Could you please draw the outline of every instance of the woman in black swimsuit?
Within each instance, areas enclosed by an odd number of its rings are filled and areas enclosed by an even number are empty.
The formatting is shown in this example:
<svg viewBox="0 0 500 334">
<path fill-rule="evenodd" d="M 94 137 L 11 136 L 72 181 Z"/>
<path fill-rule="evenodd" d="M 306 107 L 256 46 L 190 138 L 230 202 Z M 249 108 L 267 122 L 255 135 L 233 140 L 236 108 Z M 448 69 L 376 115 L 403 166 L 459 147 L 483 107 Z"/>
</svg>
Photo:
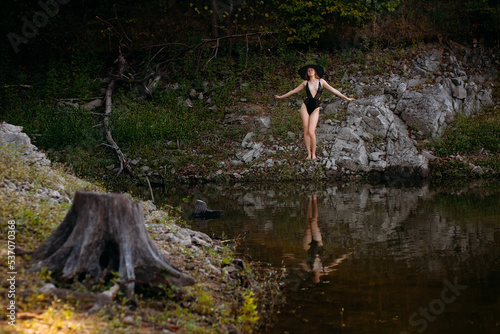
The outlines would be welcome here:
<svg viewBox="0 0 500 334">
<path fill-rule="evenodd" d="M 319 118 L 319 114 L 320 104 L 319 99 L 324 88 L 332 92 L 332 93 L 349 101 L 353 101 L 355 99 L 347 97 L 334 88 L 329 85 L 325 80 L 321 78 L 324 74 L 324 70 L 321 66 L 315 65 L 307 65 L 298 70 L 300 76 L 305 80 L 297 87 L 291 91 L 281 96 L 275 94 L 275 98 L 280 99 L 288 97 L 306 88 L 307 97 L 301 107 L 301 115 L 304 128 L 304 137 L 306 148 L 308 152 L 307 160 L 316 160 L 316 136 L 315 132 Z"/>
</svg>

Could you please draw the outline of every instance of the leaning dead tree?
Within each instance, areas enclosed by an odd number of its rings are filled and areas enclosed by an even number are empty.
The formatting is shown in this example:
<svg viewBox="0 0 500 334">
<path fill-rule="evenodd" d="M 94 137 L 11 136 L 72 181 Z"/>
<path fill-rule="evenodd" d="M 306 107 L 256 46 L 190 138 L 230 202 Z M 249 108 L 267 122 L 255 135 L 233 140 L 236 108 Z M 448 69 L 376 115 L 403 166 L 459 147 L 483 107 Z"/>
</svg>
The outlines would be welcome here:
<svg viewBox="0 0 500 334">
<path fill-rule="evenodd" d="M 118 175 L 125 169 L 130 175 L 134 175 L 132 169 L 128 163 L 125 156 L 113 138 L 110 129 L 109 118 L 112 113 L 112 96 L 115 89 L 117 79 L 118 80 L 127 81 L 128 79 L 125 74 L 129 66 L 129 65 L 123 52 L 124 49 L 132 50 L 132 41 L 125 32 L 122 27 L 116 11 L 116 4 L 115 7 L 115 17 L 109 20 L 104 20 L 98 17 L 97 18 L 108 25 L 115 33 L 119 40 L 118 57 L 115 61 L 118 70 L 112 70 L 110 74 L 110 79 L 106 90 L 105 101 L 105 108 L 103 122 L 104 131 L 107 142 L 106 146 L 111 147 L 116 153 L 120 164 L 120 168 Z M 115 26 L 110 22 L 115 21 Z"/>
<path fill-rule="evenodd" d="M 158 287 L 159 285 L 181 287 L 194 284 L 194 279 L 185 275 L 175 268 L 154 243 L 147 232 L 144 221 L 141 202 L 134 203 L 125 196 L 120 194 L 103 194 L 85 191 L 78 191 L 75 195 L 73 204 L 62 223 L 46 241 L 31 253 L 32 263 L 31 271 L 40 271 L 44 269 L 51 272 L 53 277 L 62 281 L 82 280 L 91 285 L 103 280 L 107 281 L 118 274 L 119 284 L 129 298 L 133 296 L 135 287 L 139 285 L 153 287 Z"/>
<path fill-rule="evenodd" d="M 103 123 L 105 135 L 107 142 L 108 142 L 107 147 L 108 146 L 115 150 L 116 153 L 120 162 L 120 169 L 118 173 L 119 174 L 123 171 L 124 167 L 132 176 L 133 172 L 127 161 L 125 156 L 113 138 L 111 133 L 109 121 L 112 111 L 112 95 L 115 88 L 116 78 L 112 77 L 109 82 L 106 90 L 105 103 L 105 109 Z M 119 72 L 118 77 L 121 77 L 126 66 L 126 61 L 122 54 L 120 49 L 120 54 L 117 62 L 119 62 Z"/>
<path fill-rule="evenodd" d="M 104 131 L 107 143 L 102 145 L 112 148 L 115 152 L 120 163 L 118 175 L 124 170 L 134 176 L 133 171 L 127 160 L 125 155 L 113 138 L 111 133 L 110 118 L 112 114 L 112 97 L 117 85 L 122 84 L 132 84 L 141 95 L 141 99 L 151 99 L 155 90 L 163 79 L 167 76 L 169 65 L 187 59 L 189 54 L 198 59 L 197 71 L 199 68 L 201 55 L 207 48 L 211 48 L 211 55 L 205 66 L 216 57 L 222 42 L 234 39 L 245 39 L 247 44 L 247 59 L 248 57 L 249 39 L 256 39 L 260 45 L 260 38 L 265 35 L 272 35 L 272 32 L 256 32 L 244 34 L 236 34 L 218 37 L 211 39 L 204 39 L 196 45 L 186 46 L 181 49 L 170 50 L 170 46 L 179 44 L 163 44 L 145 47 L 150 54 L 153 50 L 158 49 L 147 62 L 141 62 L 131 63 L 133 47 L 133 40 L 128 36 L 119 20 L 115 4 L 115 17 L 106 20 L 96 17 L 103 23 L 108 25 L 118 43 L 118 56 L 109 74 L 110 79 L 107 86 L 105 100 L 105 110 L 102 115 Z M 197 57 L 196 51 L 201 52 Z"/>
</svg>

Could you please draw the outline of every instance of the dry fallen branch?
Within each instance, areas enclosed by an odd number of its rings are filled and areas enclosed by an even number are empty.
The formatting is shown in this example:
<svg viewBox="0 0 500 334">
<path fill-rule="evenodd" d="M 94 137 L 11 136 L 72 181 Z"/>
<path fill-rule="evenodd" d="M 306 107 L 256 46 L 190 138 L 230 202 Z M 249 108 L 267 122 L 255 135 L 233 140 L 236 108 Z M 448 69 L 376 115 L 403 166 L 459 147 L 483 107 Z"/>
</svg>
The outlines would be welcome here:
<svg viewBox="0 0 500 334">
<path fill-rule="evenodd" d="M 15 87 L 28 88 L 32 88 L 32 86 L 30 85 L 21 84 L 18 84 L 14 85 L 4 85 L 3 88 L 11 88 Z"/>
<path fill-rule="evenodd" d="M 106 306 L 111 304 L 118 293 L 120 288 L 120 284 L 114 284 L 110 289 L 97 294 L 96 293 L 82 292 L 72 290 L 63 288 L 57 288 L 53 283 L 48 283 L 37 289 L 36 292 L 41 293 L 47 296 L 53 296 L 63 300 L 77 300 L 84 303 L 88 309 L 88 314 L 94 314 Z M 27 297 L 35 292 L 33 289 L 22 293 L 23 296 Z M 25 315 L 25 317 L 32 318 L 37 318 L 37 315 Z"/>
<path fill-rule="evenodd" d="M 183 59 L 184 55 L 191 51 L 210 44 L 215 44 L 214 55 L 208 60 L 207 64 L 217 55 L 217 51 L 220 45 L 220 42 L 224 40 L 231 39 L 244 38 L 248 41 L 248 37 L 258 37 L 260 45 L 260 37 L 264 35 L 271 35 L 276 33 L 270 32 L 256 32 L 254 33 L 229 35 L 211 39 L 204 39 L 199 43 L 195 45 L 186 48 L 180 51 L 173 57 L 169 59 L 163 61 L 158 64 L 160 67 L 164 65 L 180 59 Z"/>
<path fill-rule="evenodd" d="M 99 99 L 103 99 L 105 97 L 92 97 L 88 98 L 62 98 L 54 99 L 57 101 L 90 101 Z"/>
</svg>

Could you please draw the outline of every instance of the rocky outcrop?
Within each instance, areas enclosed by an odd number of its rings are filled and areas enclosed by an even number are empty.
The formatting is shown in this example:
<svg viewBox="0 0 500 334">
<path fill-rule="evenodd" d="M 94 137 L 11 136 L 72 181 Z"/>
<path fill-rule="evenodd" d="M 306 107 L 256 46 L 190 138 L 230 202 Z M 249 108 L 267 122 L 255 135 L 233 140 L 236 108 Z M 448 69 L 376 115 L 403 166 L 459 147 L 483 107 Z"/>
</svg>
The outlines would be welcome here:
<svg viewBox="0 0 500 334">
<path fill-rule="evenodd" d="M 20 153 L 22 159 L 27 162 L 39 166 L 45 166 L 50 165 L 50 160 L 46 158 L 45 154 L 39 151 L 31 142 L 30 138 L 26 134 L 22 132 L 22 127 L 9 124 L 4 122 L 0 124 L 0 146 L 10 147 Z"/>
<path fill-rule="evenodd" d="M 460 57 L 450 50 L 437 48 L 422 52 L 415 60 L 394 64 L 391 69 L 400 68 L 399 73 L 391 72 L 371 78 L 363 77 L 360 72 L 344 78 L 358 95 L 358 99 L 345 106 L 345 102 L 337 100 L 331 103 L 323 103 L 322 115 L 330 115 L 327 119 L 321 117 L 317 130 L 317 139 L 321 146 L 318 158 L 327 173 L 357 173 L 376 172 L 405 177 L 427 177 L 429 173 L 428 161 L 434 158 L 432 154 L 418 148 L 416 138 L 432 138 L 441 134 L 458 113 L 470 115 L 493 103 L 491 81 L 496 72 L 487 55 L 479 49 L 468 50 Z M 279 144 L 268 147 L 262 142 L 252 141 L 254 133 L 249 131 L 235 157 L 243 164 L 254 164 L 256 160 L 267 161 L 262 166 L 273 165 L 273 156 L 281 150 L 292 150 L 292 148 L 283 148 Z M 341 108 L 345 108 L 345 120 L 336 120 L 336 115 Z"/>
<path fill-rule="evenodd" d="M 478 84 L 474 82 L 465 83 L 467 76 L 461 77 L 443 78 L 439 76 L 437 84 L 426 86 L 420 91 L 404 91 L 398 101 L 394 112 L 408 125 L 428 136 L 432 137 L 441 133 L 444 128 L 451 122 L 457 113 L 461 113 L 468 115 L 480 111 L 482 107 L 492 105 L 491 88 L 482 87 Z"/>
<path fill-rule="evenodd" d="M 321 157 L 325 164 L 326 169 L 334 169 L 336 165 L 344 170 L 356 172 L 364 172 L 375 171 L 380 172 L 391 171 L 406 177 L 416 175 L 424 177 L 428 176 L 428 160 L 418 152 L 413 140 L 408 135 L 407 125 L 389 109 L 386 103 L 391 101 L 383 95 L 358 100 L 347 107 L 346 121 L 341 123 L 327 122 L 319 128 L 317 132 L 318 140 L 324 142 Z"/>
</svg>

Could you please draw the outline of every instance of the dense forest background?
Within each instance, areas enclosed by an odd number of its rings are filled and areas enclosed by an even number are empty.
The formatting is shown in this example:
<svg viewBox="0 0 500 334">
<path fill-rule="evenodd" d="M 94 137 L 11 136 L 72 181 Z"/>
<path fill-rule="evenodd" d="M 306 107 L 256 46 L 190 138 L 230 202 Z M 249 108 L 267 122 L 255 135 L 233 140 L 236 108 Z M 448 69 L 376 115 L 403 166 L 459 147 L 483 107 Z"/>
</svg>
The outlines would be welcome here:
<svg viewBox="0 0 500 334">
<path fill-rule="evenodd" d="M 133 51 L 158 51 L 160 47 L 169 50 L 185 45 L 192 46 L 204 39 L 256 32 L 267 32 L 275 34 L 271 41 L 267 40 L 266 47 L 271 48 L 284 44 L 301 49 L 313 47 L 325 50 L 354 47 L 367 48 L 375 42 L 390 45 L 420 41 L 435 41 L 438 37 L 470 45 L 474 40 L 488 44 L 496 44 L 500 39 L 500 3 L 494 0 L 334 0 L 312 1 L 286 0 L 217 0 L 195 1 L 161 0 L 136 1 L 88 0 L 8 0 L 1 11 L 2 51 L 2 75 L 3 81 L 8 67 L 24 63 L 43 63 L 72 53 L 113 52 L 121 42 Z"/>
<path fill-rule="evenodd" d="M 95 113 L 87 113 L 85 109 L 61 110 L 61 103 L 89 101 L 96 97 L 103 98 L 113 80 L 113 111 L 108 129 L 129 157 L 139 157 L 146 161 L 152 156 L 165 156 L 147 164 L 163 171 L 185 169 L 192 157 L 164 150 L 189 146 L 204 150 L 203 154 L 212 157 L 222 154 L 231 154 L 231 143 L 241 141 L 242 134 L 219 127 L 227 109 L 238 100 L 269 104 L 274 93 L 289 91 L 296 83 L 296 68 L 307 62 L 313 61 L 330 68 L 355 63 L 350 69 L 367 70 L 372 74 L 383 73 L 394 58 L 412 57 L 408 49 L 418 52 L 418 45 L 435 42 L 448 47 L 455 45 L 494 47 L 500 42 L 500 2 L 496 0 L 333 0 L 312 1 L 292 0 L 217 0 L 195 1 L 162 0 L 131 1 L 93 0 L 10 0 L 4 2 L 0 17 L 1 41 L 0 58 L 0 120 L 22 125 L 38 147 L 53 151 L 51 158 L 73 165 L 79 173 L 97 175 L 113 162 L 114 158 L 103 145 L 102 117 L 95 114 L 104 112 L 104 102 Z M 290 120 L 274 111 L 275 137 L 300 129 L 300 120 Z M 349 85 L 342 86 L 340 69 L 336 85 L 349 93 Z M 218 169 L 207 162 L 199 167 L 206 171 Z M 191 98 L 189 105 L 178 101 Z M 215 151 L 209 147 L 227 148 Z M 367 64 L 368 57 L 375 64 Z"/>
</svg>

